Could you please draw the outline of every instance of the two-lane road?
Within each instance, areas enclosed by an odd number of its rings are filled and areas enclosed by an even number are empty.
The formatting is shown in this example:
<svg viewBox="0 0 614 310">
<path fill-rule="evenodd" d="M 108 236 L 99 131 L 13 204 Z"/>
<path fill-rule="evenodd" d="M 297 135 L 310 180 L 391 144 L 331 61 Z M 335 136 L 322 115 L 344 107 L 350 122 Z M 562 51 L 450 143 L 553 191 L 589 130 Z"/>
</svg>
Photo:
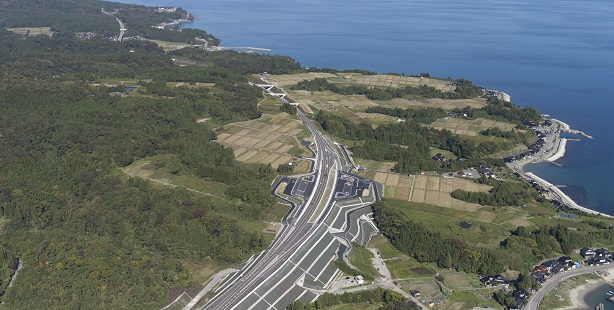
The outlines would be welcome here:
<svg viewBox="0 0 614 310">
<path fill-rule="evenodd" d="M 572 277 L 597 271 L 601 271 L 605 270 L 614 269 L 614 265 L 602 265 L 598 266 L 592 266 L 582 267 L 570 270 L 566 272 L 558 274 L 546 281 L 543 286 L 528 299 L 523 309 L 533 310 L 537 310 L 542 299 L 546 296 L 560 283 L 566 279 Z"/>
</svg>

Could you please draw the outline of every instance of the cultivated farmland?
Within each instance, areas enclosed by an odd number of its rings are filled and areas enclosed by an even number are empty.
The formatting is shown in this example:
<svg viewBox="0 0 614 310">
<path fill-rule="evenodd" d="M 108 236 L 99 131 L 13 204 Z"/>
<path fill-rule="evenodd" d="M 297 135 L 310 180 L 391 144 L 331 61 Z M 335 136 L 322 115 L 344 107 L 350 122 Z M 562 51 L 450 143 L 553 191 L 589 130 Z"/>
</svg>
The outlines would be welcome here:
<svg viewBox="0 0 614 310">
<path fill-rule="evenodd" d="M 240 161 L 248 163 L 257 163 L 270 164 L 274 169 L 281 165 L 293 161 L 292 155 L 307 156 L 312 156 L 311 152 L 304 146 L 300 142 L 310 136 L 309 132 L 302 124 L 299 120 L 286 113 L 280 113 L 276 115 L 270 115 L 266 114 L 259 118 L 259 119 L 225 125 L 222 131 L 218 132 L 218 142 L 233 148 L 236 158 Z"/>
</svg>

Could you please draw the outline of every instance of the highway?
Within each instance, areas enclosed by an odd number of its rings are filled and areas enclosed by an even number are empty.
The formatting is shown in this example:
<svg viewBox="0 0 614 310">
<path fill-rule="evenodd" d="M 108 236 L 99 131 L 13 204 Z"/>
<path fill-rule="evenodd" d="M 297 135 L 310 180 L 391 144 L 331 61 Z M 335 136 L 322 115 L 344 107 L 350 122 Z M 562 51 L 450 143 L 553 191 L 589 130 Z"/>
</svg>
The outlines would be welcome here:
<svg viewBox="0 0 614 310">
<path fill-rule="evenodd" d="M 118 42 L 122 42 L 124 34 L 127 29 L 126 30 L 125 25 L 119 18 L 115 18 L 119 24 L 120 30 L 119 35 L 117 40 Z M 104 14 L 111 16 L 113 16 L 113 14 L 105 11 L 101 7 L 101 12 Z"/>
<path fill-rule="evenodd" d="M 561 282 L 571 277 L 596 271 L 600 271 L 604 270 L 613 269 L 614 267 L 613 265 L 601 265 L 599 266 L 589 266 L 572 269 L 563 273 L 558 274 L 551 278 L 543 284 L 543 286 L 529 298 L 523 307 L 523 309 L 533 310 L 537 310 L 542 299 L 546 296 Z"/>
<path fill-rule="evenodd" d="M 329 173 L 337 174 L 342 165 L 337 153 L 309 119 L 299 110 L 297 114 L 314 136 L 317 151 L 315 162 L 315 184 L 311 195 L 297 210 L 289 226 L 285 226 L 268 250 L 245 268 L 238 276 L 238 280 L 223 289 L 206 305 L 204 309 L 222 309 L 275 308 L 271 303 L 288 294 L 287 290 L 275 294 L 270 294 L 277 284 L 282 282 L 290 275 L 300 273 L 299 277 L 313 266 L 303 266 L 303 262 L 307 264 L 315 264 L 319 257 L 312 257 L 313 261 L 304 259 L 310 255 L 313 248 L 331 249 L 335 245 L 333 236 L 327 237 L 327 229 L 321 225 L 315 225 L 310 220 L 320 203 L 328 203 L 331 197 L 323 197 L 327 187 L 335 184 L 328 184 L 328 177 Z M 290 260 L 291 256 L 300 249 L 304 252 L 303 257 Z M 325 270 L 332 257 L 327 257 L 319 273 Z M 264 300 L 264 295 L 271 295 L 270 301 Z M 263 285 L 272 287 L 265 289 L 259 290 Z M 318 296 L 311 293 L 310 300 Z M 292 288 L 295 280 L 291 283 L 288 287 Z M 285 308 L 284 302 L 277 302 Z M 301 264 L 301 268 L 292 268 Z M 310 238 L 311 242 L 305 242 Z M 292 261 L 296 263 L 287 264 Z M 313 277 L 317 282 L 317 277 Z M 328 283 L 319 283 L 324 285 Z"/>
</svg>

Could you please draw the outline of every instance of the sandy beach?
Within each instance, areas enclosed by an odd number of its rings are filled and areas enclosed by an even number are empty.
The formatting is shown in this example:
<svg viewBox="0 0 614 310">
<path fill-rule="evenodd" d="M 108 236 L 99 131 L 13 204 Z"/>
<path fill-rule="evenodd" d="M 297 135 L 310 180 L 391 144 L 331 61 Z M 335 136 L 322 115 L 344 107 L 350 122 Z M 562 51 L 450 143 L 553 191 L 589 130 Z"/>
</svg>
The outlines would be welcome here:
<svg viewBox="0 0 614 310">
<path fill-rule="evenodd" d="M 573 305 L 563 308 L 559 308 L 565 310 L 579 310 L 594 309 L 595 305 L 588 305 L 585 301 L 585 296 L 593 290 L 605 284 L 614 283 L 614 272 L 601 272 L 602 279 L 589 280 L 586 283 L 574 288 L 574 289 L 569 292 L 569 299 Z"/>
</svg>

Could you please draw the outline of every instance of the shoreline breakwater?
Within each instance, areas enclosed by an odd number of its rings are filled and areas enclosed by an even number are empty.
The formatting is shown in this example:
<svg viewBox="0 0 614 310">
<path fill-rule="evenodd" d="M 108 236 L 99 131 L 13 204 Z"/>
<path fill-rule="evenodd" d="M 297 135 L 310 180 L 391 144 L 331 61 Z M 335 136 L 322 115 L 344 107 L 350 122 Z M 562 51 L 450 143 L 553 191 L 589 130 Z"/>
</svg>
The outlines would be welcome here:
<svg viewBox="0 0 614 310">
<path fill-rule="evenodd" d="M 555 161 L 563 157 L 566 151 L 567 140 L 578 141 L 573 139 L 562 138 L 561 133 L 563 132 L 581 135 L 592 140 L 592 137 L 582 131 L 571 129 L 571 126 L 561 120 L 550 118 L 552 125 L 549 135 L 546 139 L 546 141 L 539 151 L 533 156 L 529 156 L 521 159 L 515 162 L 508 163 L 508 167 L 520 174 L 523 178 L 533 180 L 549 192 L 552 198 L 569 207 L 583 211 L 590 214 L 601 215 L 607 217 L 612 217 L 612 216 L 582 206 L 577 203 L 571 198 L 563 192 L 560 188 L 532 173 L 524 171 L 524 166 L 528 164 L 533 164 L 543 162 L 557 164 Z"/>
</svg>

